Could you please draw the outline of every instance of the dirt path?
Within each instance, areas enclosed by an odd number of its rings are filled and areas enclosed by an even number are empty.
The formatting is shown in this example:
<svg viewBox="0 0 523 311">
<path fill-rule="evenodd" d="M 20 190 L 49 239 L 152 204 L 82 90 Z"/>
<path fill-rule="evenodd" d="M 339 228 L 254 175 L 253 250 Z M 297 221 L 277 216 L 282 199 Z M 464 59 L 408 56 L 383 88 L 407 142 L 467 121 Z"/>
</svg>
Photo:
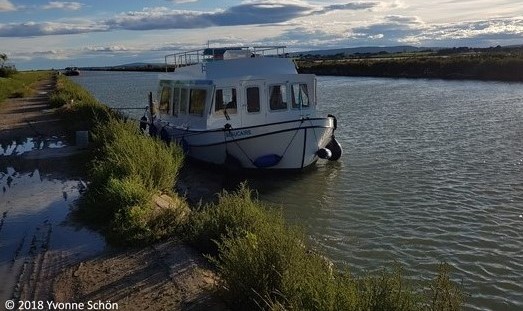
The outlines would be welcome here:
<svg viewBox="0 0 523 311">
<path fill-rule="evenodd" d="M 0 106 L 0 185 L 4 185 L 0 198 L 0 254 L 7 258 L 0 257 L 0 274 L 4 282 L 0 289 L 0 298 L 19 300 L 63 302 L 67 303 L 110 302 L 118 304 L 118 310 L 226 310 L 225 304 L 215 295 L 216 278 L 202 256 L 187 246 L 171 241 L 138 249 L 111 249 L 86 256 L 79 256 L 76 249 L 86 247 L 81 243 L 89 243 L 89 238 L 76 239 L 73 235 L 85 229 L 65 216 L 68 212 L 68 201 L 79 192 L 73 185 L 79 176 L 74 167 L 83 165 L 82 158 L 69 152 L 67 148 L 51 148 L 46 142 L 71 137 L 48 104 L 48 95 L 56 85 L 54 80 L 38 82 L 36 96 L 20 99 L 9 99 Z M 52 208 L 62 197 L 62 191 L 56 195 L 54 185 L 50 191 L 42 186 L 46 183 L 54 184 L 56 179 L 62 180 L 58 188 L 67 186 L 68 191 L 63 191 L 63 200 L 58 217 L 46 216 L 49 203 Z M 38 199 L 14 203 L 19 198 L 34 197 L 36 192 Z M 29 144 L 33 150 L 17 152 L 17 148 Z M 24 233 L 17 234 L 16 230 L 26 227 Z M 44 212 L 43 219 L 33 220 Z M 26 210 L 27 204 L 34 205 Z M 52 198 L 47 192 L 54 193 Z"/>
<path fill-rule="evenodd" d="M 61 137 L 67 134 L 61 123 L 49 105 L 49 93 L 55 88 L 56 82 L 54 79 L 39 81 L 36 86 L 36 95 L 25 98 L 14 98 L 6 100 L 0 107 L 0 141 L 14 140 L 27 137 L 51 137 L 56 136 Z"/>
</svg>

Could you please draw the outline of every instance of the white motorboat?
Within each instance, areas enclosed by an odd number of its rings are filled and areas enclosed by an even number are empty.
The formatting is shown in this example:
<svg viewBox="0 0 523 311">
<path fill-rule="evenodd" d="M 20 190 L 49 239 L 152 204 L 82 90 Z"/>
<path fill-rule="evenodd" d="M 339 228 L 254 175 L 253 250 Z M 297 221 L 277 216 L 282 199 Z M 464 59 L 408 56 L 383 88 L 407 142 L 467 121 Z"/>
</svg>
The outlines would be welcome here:
<svg viewBox="0 0 523 311">
<path fill-rule="evenodd" d="M 317 116 L 316 79 L 314 75 L 298 73 L 292 59 L 284 57 L 284 46 L 271 47 L 208 48 L 173 54 L 166 56 L 166 67 L 170 58 L 174 59 L 174 72 L 160 75 L 156 101 L 150 93 L 149 118 L 142 118 L 142 128 L 149 124 L 149 133 L 167 142 L 180 144 L 188 156 L 205 162 L 242 168 L 273 169 L 302 169 L 313 164 L 319 159 L 338 160 L 342 152 L 341 145 L 333 138 L 337 123 L 335 116 Z"/>
</svg>

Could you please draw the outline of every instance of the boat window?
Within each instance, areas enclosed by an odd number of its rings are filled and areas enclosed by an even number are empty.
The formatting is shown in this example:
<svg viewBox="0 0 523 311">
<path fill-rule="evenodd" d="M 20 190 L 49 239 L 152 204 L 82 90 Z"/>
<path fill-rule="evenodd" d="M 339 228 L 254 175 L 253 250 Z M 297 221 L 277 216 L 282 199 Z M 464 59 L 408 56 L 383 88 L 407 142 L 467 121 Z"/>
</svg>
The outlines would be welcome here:
<svg viewBox="0 0 523 311">
<path fill-rule="evenodd" d="M 162 89 L 160 98 L 160 102 L 159 107 L 160 113 L 169 113 L 169 108 L 171 97 L 171 88 L 168 86 L 164 86 Z"/>
<path fill-rule="evenodd" d="M 291 89 L 292 108 L 297 109 L 306 109 L 310 107 L 309 101 L 309 97 L 308 93 L 307 84 L 303 83 L 299 83 L 301 84 L 292 84 Z"/>
<path fill-rule="evenodd" d="M 287 109 L 287 94 L 286 85 L 282 84 L 278 85 L 274 85 L 270 86 L 269 91 L 269 96 L 270 100 L 269 101 L 270 109 L 273 110 L 283 110 Z"/>
<path fill-rule="evenodd" d="M 186 88 L 181 88 L 180 95 L 180 113 L 187 113 L 188 95 L 188 89 Z"/>
<path fill-rule="evenodd" d="M 174 88 L 173 97 L 173 116 L 178 116 L 178 112 L 180 104 L 180 88 Z"/>
<path fill-rule="evenodd" d="M 247 105 L 247 111 L 252 113 L 253 112 L 260 112 L 260 96 L 259 87 L 249 87 L 246 89 Z"/>
<path fill-rule="evenodd" d="M 237 103 L 236 88 L 221 88 L 216 90 L 215 95 L 215 112 L 220 112 L 226 108 L 228 114 L 232 114 L 237 113 Z"/>
<path fill-rule="evenodd" d="M 199 116 L 203 116 L 203 112 L 205 107 L 205 103 L 207 91 L 204 89 L 191 89 L 190 93 L 189 112 L 190 114 L 194 114 Z"/>
</svg>

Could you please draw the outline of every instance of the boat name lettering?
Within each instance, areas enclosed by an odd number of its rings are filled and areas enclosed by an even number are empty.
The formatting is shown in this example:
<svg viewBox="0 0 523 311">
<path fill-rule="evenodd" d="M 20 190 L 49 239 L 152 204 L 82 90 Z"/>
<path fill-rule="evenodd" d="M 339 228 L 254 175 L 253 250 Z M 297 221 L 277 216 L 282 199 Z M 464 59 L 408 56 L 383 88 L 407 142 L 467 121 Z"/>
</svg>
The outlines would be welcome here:
<svg viewBox="0 0 523 311">
<path fill-rule="evenodd" d="M 245 136 L 251 135 L 251 130 L 238 130 L 236 131 L 232 131 L 226 132 L 226 137 L 233 138 Z"/>
</svg>

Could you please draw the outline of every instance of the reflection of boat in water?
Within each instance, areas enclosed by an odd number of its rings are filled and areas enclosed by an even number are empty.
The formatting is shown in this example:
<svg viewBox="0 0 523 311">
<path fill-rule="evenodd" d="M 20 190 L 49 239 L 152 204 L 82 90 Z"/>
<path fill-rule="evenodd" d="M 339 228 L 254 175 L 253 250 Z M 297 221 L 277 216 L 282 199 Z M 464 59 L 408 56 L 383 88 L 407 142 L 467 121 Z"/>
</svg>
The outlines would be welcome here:
<svg viewBox="0 0 523 311">
<path fill-rule="evenodd" d="M 150 133 L 168 142 L 175 142 L 181 145 L 190 157 L 206 162 L 242 168 L 301 169 L 315 163 L 319 158 L 337 160 L 341 155 L 341 147 L 333 135 L 337 125 L 335 116 L 317 116 L 316 77 L 309 74 L 298 74 L 292 59 L 282 57 L 283 47 L 237 47 L 233 48 L 210 48 L 167 55 L 175 59 L 176 72 L 161 75 L 156 104 L 150 97 Z M 271 57 L 262 57 L 267 53 L 272 53 Z"/>
<path fill-rule="evenodd" d="M 78 68 L 76 67 L 66 67 L 64 73 L 67 76 L 76 76 L 80 75 L 80 72 Z"/>
</svg>

